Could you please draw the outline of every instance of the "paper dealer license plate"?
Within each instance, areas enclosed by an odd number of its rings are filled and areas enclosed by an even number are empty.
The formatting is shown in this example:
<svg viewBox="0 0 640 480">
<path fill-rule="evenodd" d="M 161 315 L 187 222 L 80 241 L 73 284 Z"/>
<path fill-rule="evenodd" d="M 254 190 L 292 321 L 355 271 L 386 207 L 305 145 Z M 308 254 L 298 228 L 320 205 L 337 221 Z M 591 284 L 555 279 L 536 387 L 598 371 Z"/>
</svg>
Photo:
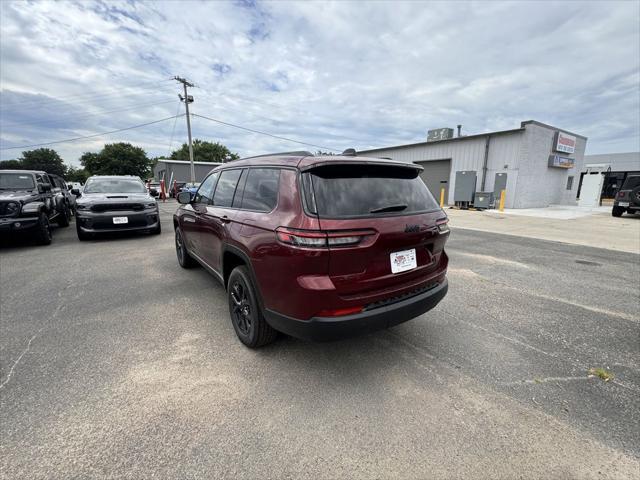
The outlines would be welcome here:
<svg viewBox="0 0 640 480">
<path fill-rule="evenodd" d="M 391 269 L 392 273 L 397 273 L 407 271 L 417 267 L 416 254 L 415 249 L 405 250 L 406 251 L 395 252 L 390 254 Z"/>
</svg>

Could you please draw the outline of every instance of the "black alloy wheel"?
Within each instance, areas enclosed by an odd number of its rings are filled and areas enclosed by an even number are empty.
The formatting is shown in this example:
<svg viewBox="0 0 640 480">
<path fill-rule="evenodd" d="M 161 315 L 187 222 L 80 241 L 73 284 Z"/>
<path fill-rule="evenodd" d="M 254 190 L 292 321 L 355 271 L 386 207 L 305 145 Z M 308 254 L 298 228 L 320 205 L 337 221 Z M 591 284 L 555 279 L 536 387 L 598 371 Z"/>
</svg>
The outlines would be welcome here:
<svg viewBox="0 0 640 480">
<path fill-rule="evenodd" d="M 227 289 L 229 308 L 232 324 L 237 335 L 241 342 L 248 347 L 255 348 L 271 343 L 277 336 L 277 331 L 269 325 L 263 315 L 258 302 L 258 295 L 248 268 L 243 264 L 233 269 L 227 283 Z"/>
<path fill-rule="evenodd" d="M 195 261 L 189 254 L 186 249 L 180 228 L 176 228 L 175 233 L 175 239 L 176 253 L 179 263 L 182 268 L 190 268 L 195 266 Z"/>
<path fill-rule="evenodd" d="M 36 229 L 36 242 L 40 245 L 47 245 L 51 244 L 52 240 L 51 228 L 49 222 L 48 218 L 44 212 L 40 212 L 38 222 Z"/>
<path fill-rule="evenodd" d="M 250 304 L 247 295 L 246 287 L 240 278 L 235 281 L 230 290 L 230 296 L 232 303 L 232 308 L 233 322 L 237 327 L 241 334 L 248 336 L 251 331 L 251 327 L 253 323 L 253 318 Z"/>
</svg>

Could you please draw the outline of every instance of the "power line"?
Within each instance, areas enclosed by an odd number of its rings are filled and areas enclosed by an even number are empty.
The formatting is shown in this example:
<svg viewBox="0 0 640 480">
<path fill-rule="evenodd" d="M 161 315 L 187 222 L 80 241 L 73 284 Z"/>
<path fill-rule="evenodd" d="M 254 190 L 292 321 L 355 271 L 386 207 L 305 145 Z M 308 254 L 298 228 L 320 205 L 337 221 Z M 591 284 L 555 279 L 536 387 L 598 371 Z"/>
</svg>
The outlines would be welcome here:
<svg viewBox="0 0 640 480">
<path fill-rule="evenodd" d="M 92 138 L 134 129 L 158 123 L 175 118 L 177 116 L 171 116 L 165 118 L 141 124 L 123 128 L 105 132 L 82 136 L 61 140 L 36 144 L 0 148 L 0 151 L 36 147 L 71 142 L 84 139 Z M 182 117 L 183 114 L 177 115 Z"/>
<path fill-rule="evenodd" d="M 310 146 L 318 148 L 335 152 L 339 152 L 341 150 L 339 149 L 309 143 L 295 140 L 286 137 L 280 136 L 238 125 L 194 113 L 191 115 L 212 121 L 220 124 L 263 135 L 282 140 L 302 145 Z"/>
<path fill-rule="evenodd" d="M 34 94 L 29 92 L 13 91 L 13 94 L 40 95 L 45 95 L 49 97 L 41 100 L 35 99 L 20 102 L 20 106 L 45 106 L 50 103 L 62 102 L 66 99 L 77 99 L 83 101 L 91 100 L 95 97 L 111 96 L 122 95 L 122 88 L 129 88 L 150 89 L 158 85 L 165 83 L 171 79 L 164 79 L 160 81 L 146 82 L 130 87 L 114 87 L 106 89 L 104 91 L 65 95 L 58 97 L 54 97 L 47 94 Z M 6 98 L 7 93 L 3 93 L 3 97 Z"/>
<path fill-rule="evenodd" d="M 87 118 L 89 117 L 103 115 L 137 109 L 147 107 L 161 105 L 174 102 L 174 100 L 166 100 L 166 101 L 143 104 L 140 104 L 119 109 L 94 113 L 83 115 L 68 114 L 50 119 L 38 121 L 8 122 L 3 122 L 0 118 L 0 123 L 4 128 L 9 127 L 25 125 L 37 125 L 54 121 L 71 117 L 71 118 L 76 119 Z"/>
<path fill-rule="evenodd" d="M 7 116 L 8 111 L 12 108 L 18 108 L 22 110 L 43 110 L 54 111 L 60 108 L 74 107 L 81 108 L 87 104 L 108 107 L 117 106 L 111 103 L 122 99 L 122 98 L 139 96 L 162 95 L 169 94 L 170 92 L 165 92 L 155 89 L 151 92 L 142 90 L 134 92 L 124 93 L 120 92 L 116 93 L 105 94 L 91 98 L 71 100 L 52 101 L 47 104 L 39 105 L 35 104 L 23 108 L 21 103 L 18 102 L 10 104 L 4 103 L 0 111 L 3 116 Z M 107 105 L 104 104 L 100 105 L 95 101 L 106 101 Z"/>
</svg>

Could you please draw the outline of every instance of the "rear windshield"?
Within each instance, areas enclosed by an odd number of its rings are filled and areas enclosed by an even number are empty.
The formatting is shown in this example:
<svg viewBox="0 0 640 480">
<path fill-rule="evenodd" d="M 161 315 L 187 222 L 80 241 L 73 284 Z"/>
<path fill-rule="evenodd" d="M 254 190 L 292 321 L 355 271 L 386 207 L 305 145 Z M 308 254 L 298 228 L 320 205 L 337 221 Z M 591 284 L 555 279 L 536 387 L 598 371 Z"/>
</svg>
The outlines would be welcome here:
<svg viewBox="0 0 640 480">
<path fill-rule="evenodd" d="M 303 174 L 303 178 L 307 207 L 321 217 L 330 218 L 364 217 L 411 214 L 439 210 L 439 206 L 418 174 L 418 170 L 409 168 L 379 165 L 334 165 L 315 169 L 308 173 Z"/>
<path fill-rule="evenodd" d="M 622 189 L 628 190 L 627 189 L 631 190 L 640 185 L 640 176 L 630 176 L 625 180 L 624 185 Z"/>
<path fill-rule="evenodd" d="M 88 180 L 83 193 L 146 193 L 147 191 L 145 186 L 140 180 L 123 178 L 121 179 L 115 179 L 92 179 Z"/>
</svg>

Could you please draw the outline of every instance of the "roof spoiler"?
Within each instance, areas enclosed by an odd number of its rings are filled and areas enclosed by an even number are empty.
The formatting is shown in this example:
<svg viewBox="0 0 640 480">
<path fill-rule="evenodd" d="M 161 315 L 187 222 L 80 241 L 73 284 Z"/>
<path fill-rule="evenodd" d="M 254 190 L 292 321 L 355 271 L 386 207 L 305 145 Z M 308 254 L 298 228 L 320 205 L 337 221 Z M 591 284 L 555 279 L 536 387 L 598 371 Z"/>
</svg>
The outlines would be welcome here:
<svg viewBox="0 0 640 480">
<path fill-rule="evenodd" d="M 370 159 L 337 160 L 328 160 L 315 162 L 300 168 L 300 171 L 307 171 L 328 166 L 347 165 L 373 165 L 377 166 L 382 165 L 392 167 L 404 168 L 414 170 L 419 172 L 425 169 L 419 164 L 390 160 L 377 160 L 368 158 Z"/>
</svg>

